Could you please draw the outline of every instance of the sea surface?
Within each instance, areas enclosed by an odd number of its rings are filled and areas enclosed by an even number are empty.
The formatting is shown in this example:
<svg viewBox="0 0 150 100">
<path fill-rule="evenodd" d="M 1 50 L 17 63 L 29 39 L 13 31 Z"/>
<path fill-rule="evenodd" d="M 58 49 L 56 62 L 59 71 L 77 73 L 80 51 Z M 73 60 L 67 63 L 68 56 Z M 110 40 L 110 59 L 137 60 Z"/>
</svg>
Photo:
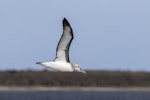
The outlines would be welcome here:
<svg viewBox="0 0 150 100">
<path fill-rule="evenodd" d="M 101 91 L 0 91 L 0 100 L 150 100 L 150 92 L 139 91 L 135 92 L 137 91 L 103 91 L 105 92 Z"/>
</svg>

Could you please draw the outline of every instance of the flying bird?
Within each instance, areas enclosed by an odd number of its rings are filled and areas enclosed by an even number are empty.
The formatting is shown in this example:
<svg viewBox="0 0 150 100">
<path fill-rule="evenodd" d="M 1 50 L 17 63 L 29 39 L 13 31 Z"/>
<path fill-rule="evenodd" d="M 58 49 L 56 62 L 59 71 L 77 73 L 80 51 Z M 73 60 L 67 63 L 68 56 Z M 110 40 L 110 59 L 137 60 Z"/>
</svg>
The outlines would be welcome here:
<svg viewBox="0 0 150 100">
<path fill-rule="evenodd" d="M 82 69 L 80 68 L 78 64 L 71 63 L 69 59 L 69 50 L 71 43 L 73 39 L 73 31 L 70 24 L 69 23 L 65 17 L 63 20 L 63 33 L 60 39 L 56 49 L 56 56 L 54 61 L 48 62 L 39 62 L 35 63 L 43 66 L 46 67 L 53 69 L 57 71 L 68 72 L 80 72 L 84 74 L 86 74 L 86 72 Z"/>
</svg>

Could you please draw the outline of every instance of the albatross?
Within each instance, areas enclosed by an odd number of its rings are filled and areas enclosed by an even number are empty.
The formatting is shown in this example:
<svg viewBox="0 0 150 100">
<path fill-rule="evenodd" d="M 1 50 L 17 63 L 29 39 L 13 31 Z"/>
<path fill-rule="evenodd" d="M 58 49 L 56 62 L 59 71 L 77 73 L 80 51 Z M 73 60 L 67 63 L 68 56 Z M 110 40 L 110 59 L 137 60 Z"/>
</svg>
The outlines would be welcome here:
<svg viewBox="0 0 150 100">
<path fill-rule="evenodd" d="M 70 24 L 69 23 L 65 17 L 63 20 L 63 33 L 60 39 L 56 49 L 56 55 L 55 60 L 54 60 L 50 62 L 39 62 L 35 63 L 43 66 L 46 67 L 53 69 L 57 71 L 66 72 L 80 72 L 84 74 L 86 74 L 86 72 L 82 69 L 80 68 L 78 64 L 71 63 L 69 59 L 69 51 L 70 45 L 73 39 L 73 31 Z"/>
</svg>

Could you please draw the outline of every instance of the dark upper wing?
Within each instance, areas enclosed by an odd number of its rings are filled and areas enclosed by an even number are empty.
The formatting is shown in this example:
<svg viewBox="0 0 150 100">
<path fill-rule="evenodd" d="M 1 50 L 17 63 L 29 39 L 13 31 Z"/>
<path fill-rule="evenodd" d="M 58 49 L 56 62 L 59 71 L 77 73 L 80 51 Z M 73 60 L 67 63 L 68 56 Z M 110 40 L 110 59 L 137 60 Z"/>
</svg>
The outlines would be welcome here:
<svg viewBox="0 0 150 100">
<path fill-rule="evenodd" d="M 70 62 L 69 59 L 69 48 L 71 43 L 73 39 L 73 32 L 71 27 L 68 21 L 64 18 L 63 21 L 63 33 L 57 47 L 56 52 L 56 56 L 55 61 L 61 61 Z"/>
</svg>

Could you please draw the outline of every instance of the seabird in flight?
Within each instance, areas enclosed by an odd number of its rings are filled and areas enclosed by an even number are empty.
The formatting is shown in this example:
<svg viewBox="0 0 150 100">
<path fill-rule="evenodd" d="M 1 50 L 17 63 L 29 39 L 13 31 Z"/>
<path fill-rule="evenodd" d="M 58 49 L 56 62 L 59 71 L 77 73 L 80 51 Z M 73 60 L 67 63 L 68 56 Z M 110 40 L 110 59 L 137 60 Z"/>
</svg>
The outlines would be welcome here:
<svg viewBox="0 0 150 100">
<path fill-rule="evenodd" d="M 61 37 L 57 46 L 56 52 L 56 56 L 54 61 L 50 62 L 38 62 L 35 64 L 39 64 L 46 67 L 59 71 L 66 72 L 80 72 L 84 74 L 86 74 L 86 72 L 80 68 L 78 64 L 71 63 L 69 59 L 69 51 L 70 45 L 73 39 L 73 31 L 69 23 L 65 17 L 63 20 L 63 33 Z"/>
</svg>

